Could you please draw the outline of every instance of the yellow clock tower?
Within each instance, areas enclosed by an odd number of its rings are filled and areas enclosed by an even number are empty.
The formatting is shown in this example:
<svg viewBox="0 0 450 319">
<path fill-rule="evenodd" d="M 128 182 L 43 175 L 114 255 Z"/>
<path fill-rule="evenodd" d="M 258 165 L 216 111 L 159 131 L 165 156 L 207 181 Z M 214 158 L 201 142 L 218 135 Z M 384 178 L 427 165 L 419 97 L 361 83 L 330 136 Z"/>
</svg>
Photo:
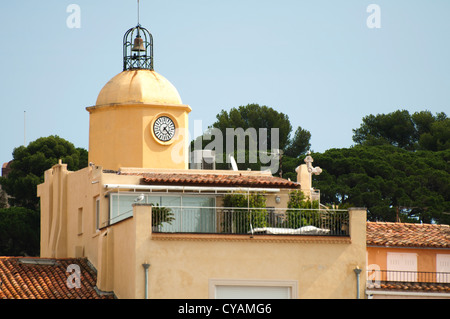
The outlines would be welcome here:
<svg viewBox="0 0 450 319">
<path fill-rule="evenodd" d="M 124 35 L 123 54 L 123 71 L 111 79 L 102 89 L 99 94 L 95 105 L 86 108 L 90 115 L 89 138 L 89 161 L 108 170 L 117 170 L 122 167 L 180 169 L 188 169 L 188 115 L 192 109 L 187 105 L 183 104 L 177 90 L 166 78 L 154 71 L 153 64 L 153 38 L 149 31 L 139 25 L 128 30 Z"/>
</svg>

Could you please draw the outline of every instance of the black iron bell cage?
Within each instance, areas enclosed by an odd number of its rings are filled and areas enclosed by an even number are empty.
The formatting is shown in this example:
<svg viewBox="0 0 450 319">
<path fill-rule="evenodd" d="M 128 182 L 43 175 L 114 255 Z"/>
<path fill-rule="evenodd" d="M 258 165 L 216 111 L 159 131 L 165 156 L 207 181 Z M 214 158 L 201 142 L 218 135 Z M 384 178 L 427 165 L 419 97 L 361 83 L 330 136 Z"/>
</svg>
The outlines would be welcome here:
<svg viewBox="0 0 450 319">
<path fill-rule="evenodd" d="M 139 25 L 135 27 L 130 29 L 126 32 L 124 36 L 123 47 L 123 70 L 143 69 L 154 70 L 153 65 L 153 38 L 151 34 L 148 30 L 144 28 Z"/>
</svg>

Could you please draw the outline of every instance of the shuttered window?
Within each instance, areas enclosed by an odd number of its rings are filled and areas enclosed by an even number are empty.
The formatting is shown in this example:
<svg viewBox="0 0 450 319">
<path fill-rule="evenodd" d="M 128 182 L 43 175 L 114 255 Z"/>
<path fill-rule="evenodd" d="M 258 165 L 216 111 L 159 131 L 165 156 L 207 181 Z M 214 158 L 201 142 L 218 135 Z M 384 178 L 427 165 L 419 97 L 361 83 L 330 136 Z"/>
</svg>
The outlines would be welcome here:
<svg viewBox="0 0 450 319">
<path fill-rule="evenodd" d="M 437 278 L 437 282 L 442 283 L 450 283 L 450 254 L 437 254 L 436 257 L 436 266 Z"/>
<path fill-rule="evenodd" d="M 388 281 L 392 281 L 413 282 L 417 281 L 417 254 L 413 253 L 387 253 L 387 271 L 388 269 L 387 277 Z"/>
</svg>

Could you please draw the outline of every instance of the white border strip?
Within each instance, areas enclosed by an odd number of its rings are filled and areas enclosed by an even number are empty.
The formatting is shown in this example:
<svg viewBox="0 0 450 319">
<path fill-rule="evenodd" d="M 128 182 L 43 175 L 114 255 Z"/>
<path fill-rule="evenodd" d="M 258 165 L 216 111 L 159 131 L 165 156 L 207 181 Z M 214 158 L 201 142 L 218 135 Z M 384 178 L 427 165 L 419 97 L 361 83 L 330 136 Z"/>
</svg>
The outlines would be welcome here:
<svg viewBox="0 0 450 319">
<path fill-rule="evenodd" d="M 375 295 L 398 296 L 422 297 L 435 297 L 450 298 L 450 293 L 441 293 L 429 292 L 431 293 L 423 292 L 412 292 L 392 291 L 388 291 L 380 290 L 382 291 L 372 290 L 366 290 L 366 296 Z"/>
<path fill-rule="evenodd" d="M 216 286 L 240 286 L 263 287 L 284 287 L 290 289 L 290 299 L 298 299 L 298 281 L 294 280 L 255 280 L 223 279 L 209 279 L 209 299 L 216 299 Z"/>
</svg>

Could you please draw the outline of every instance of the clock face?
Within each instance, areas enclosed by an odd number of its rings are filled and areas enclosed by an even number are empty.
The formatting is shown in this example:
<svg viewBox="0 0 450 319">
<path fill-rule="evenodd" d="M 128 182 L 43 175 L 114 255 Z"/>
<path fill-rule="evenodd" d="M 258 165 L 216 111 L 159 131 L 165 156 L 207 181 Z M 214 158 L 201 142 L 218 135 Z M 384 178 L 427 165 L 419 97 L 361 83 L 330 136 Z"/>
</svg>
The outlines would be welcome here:
<svg viewBox="0 0 450 319">
<path fill-rule="evenodd" d="M 159 140 L 163 142 L 167 142 L 169 141 L 174 137 L 175 133 L 175 125 L 173 121 L 173 120 L 166 116 L 162 116 L 158 118 L 157 118 L 155 122 L 154 121 L 153 130 L 155 135 Z"/>
</svg>

